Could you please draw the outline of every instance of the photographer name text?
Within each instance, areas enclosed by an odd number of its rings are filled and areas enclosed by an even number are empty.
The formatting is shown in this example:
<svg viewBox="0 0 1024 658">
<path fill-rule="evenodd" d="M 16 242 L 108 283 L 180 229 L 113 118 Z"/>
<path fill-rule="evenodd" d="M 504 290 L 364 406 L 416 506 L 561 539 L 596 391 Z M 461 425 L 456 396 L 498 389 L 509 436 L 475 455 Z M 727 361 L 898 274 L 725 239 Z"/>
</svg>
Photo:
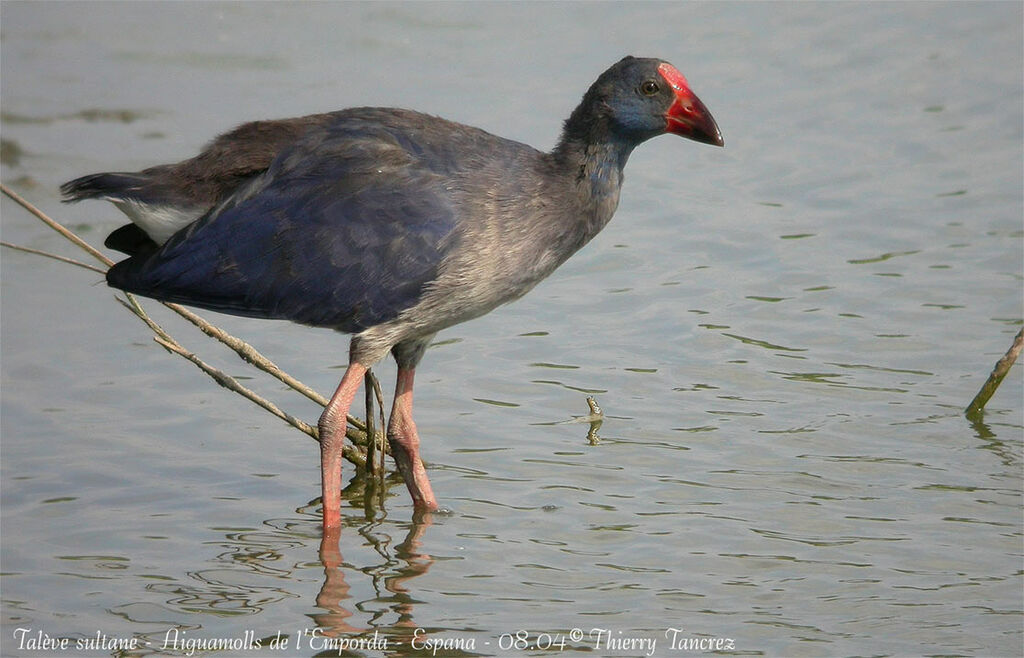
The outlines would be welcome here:
<svg viewBox="0 0 1024 658">
<path fill-rule="evenodd" d="M 176 652 L 190 657 L 199 653 L 214 651 L 253 652 L 261 650 L 335 652 L 339 655 L 353 651 L 386 651 L 407 645 L 414 651 L 443 656 L 481 650 L 514 653 L 526 651 L 556 651 L 585 649 L 615 653 L 650 656 L 656 655 L 710 653 L 736 650 L 733 638 L 707 636 L 672 627 L 650 634 L 632 633 L 600 627 L 574 628 L 565 632 L 535 632 L 520 630 L 504 633 L 493 639 L 445 633 L 430 634 L 420 627 L 401 639 L 376 632 L 360 635 L 336 635 L 323 628 L 303 628 L 291 635 L 278 630 L 275 635 L 260 637 L 252 630 L 247 630 L 239 637 L 207 637 L 173 627 L 156 640 L 135 636 L 111 636 L 99 630 L 94 635 L 73 637 L 54 635 L 38 629 L 19 627 L 12 632 L 18 651 L 56 654 L 94 651 L 111 652 L 137 651 L 145 648 Z"/>
</svg>

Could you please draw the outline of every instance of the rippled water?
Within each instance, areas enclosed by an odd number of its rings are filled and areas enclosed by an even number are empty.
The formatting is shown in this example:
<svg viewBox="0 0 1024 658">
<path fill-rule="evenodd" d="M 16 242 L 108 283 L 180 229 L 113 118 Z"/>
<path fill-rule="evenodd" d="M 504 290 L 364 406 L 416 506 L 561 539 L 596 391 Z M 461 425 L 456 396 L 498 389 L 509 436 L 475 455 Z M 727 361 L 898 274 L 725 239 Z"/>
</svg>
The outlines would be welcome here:
<svg viewBox="0 0 1024 658">
<path fill-rule="evenodd" d="M 1019 364 L 973 425 L 961 413 L 1022 324 L 1022 12 L 1020 3 L 462 5 L 404 4 L 2 4 L 3 181 L 96 244 L 122 220 L 104 204 L 58 205 L 58 183 L 95 170 L 132 170 L 189 156 L 208 138 L 243 120 L 370 104 L 412 106 L 545 147 L 594 76 L 625 53 L 665 57 L 681 68 L 723 128 L 725 150 L 661 137 L 633 154 L 618 216 L 592 244 L 519 303 L 441 334 L 419 370 L 416 413 L 435 490 L 451 513 L 414 526 L 404 486 L 391 487 L 384 511 L 366 516 L 358 482 L 350 489 L 339 553 L 320 549 L 317 454 L 313 442 L 209 381 L 185 361 L 164 353 L 93 273 L 6 249 L 2 256 L 2 655 L 184 655 L 212 643 L 215 656 L 336 654 L 343 639 L 349 655 L 516 655 L 588 650 L 595 655 L 939 655 L 1013 656 L 1022 654 L 1022 384 Z M 323 393 L 334 389 L 346 359 L 347 340 L 328 331 L 210 315 Z M 153 314 L 187 346 L 310 421 L 318 412 L 158 308 Z M 60 238 L 4 198 L 3 240 L 77 256 Z M 580 422 L 594 395 L 608 416 L 594 438 Z M 391 364 L 379 368 L 385 390 L 394 384 Z"/>
</svg>

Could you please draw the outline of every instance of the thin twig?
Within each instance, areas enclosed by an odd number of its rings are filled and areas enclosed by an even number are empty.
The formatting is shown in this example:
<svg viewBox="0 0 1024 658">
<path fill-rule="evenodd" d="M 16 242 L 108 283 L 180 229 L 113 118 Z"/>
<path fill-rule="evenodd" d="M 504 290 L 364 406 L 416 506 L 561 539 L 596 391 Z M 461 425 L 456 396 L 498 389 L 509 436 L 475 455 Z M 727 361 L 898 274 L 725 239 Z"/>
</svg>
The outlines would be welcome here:
<svg viewBox="0 0 1024 658">
<path fill-rule="evenodd" d="M 202 361 L 193 353 L 186 350 L 158 324 L 149 317 L 142 308 L 134 296 L 129 294 L 126 301 L 118 299 L 120 303 L 131 311 L 143 321 L 155 333 L 154 340 L 166 349 L 191 361 L 222 386 L 242 395 L 258 405 L 314 438 L 318 441 L 318 433 L 314 428 L 302 421 L 283 412 L 273 404 L 257 395 L 240 384 L 234 378 Z"/>
<path fill-rule="evenodd" d="M 0 246 L 6 247 L 15 250 L 42 256 L 77 266 L 101 274 L 105 274 L 105 270 L 82 262 L 77 260 L 40 250 L 11 243 L 4 241 L 0 241 Z"/>
<path fill-rule="evenodd" d="M 970 418 L 980 417 L 986 404 L 996 391 L 1024 347 L 1024 329 L 1020 329 L 1016 335 L 1010 348 L 1006 353 L 997 363 L 985 383 L 965 410 L 965 414 Z"/>
<path fill-rule="evenodd" d="M 248 399 L 267 411 L 315 439 L 319 441 L 317 428 L 313 427 L 288 413 L 282 411 L 278 407 L 242 385 L 233 377 L 205 363 L 193 353 L 185 349 L 175 341 L 168 341 L 159 336 L 155 336 L 154 340 L 170 351 L 183 357 L 191 362 L 216 381 L 219 385 Z M 365 468 L 365 457 L 363 453 L 350 444 L 343 444 L 343 456 L 358 467 Z"/>
<path fill-rule="evenodd" d="M 383 455 L 389 454 L 389 447 L 385 437 L 386 426 L 384 413 L 385 415 L 383 396 L 379 382 L 374 375 L 371 382 L 378 405 L 379 414 L 379 418 L 381 429 L 380 433 L 376 434 L 374 439 L 378 445 L 378 450 L 381 455 L 381 463 L 380 484 L 383 485 L 384 469 L 384 462 Z"/>
<path fill-rule="evenodd" d="M 201 317 L 186 308 L 174 303 L 165 303 L 166 306 L 180 315 L 196 326 L 207 335 L 216 339 L 235 351 L 243 360 L 275 377 L 293 389 L 322 406 L 326 406 L 328 400 L 323 396 L 288 374 L 246 342 L 235 337 L 208 322 Z"/>
<path fill-rule="evenodd" d="M 153 339 L 167 349 L 191 361 L 222 386 L 241 395 L 310 436 L 319 442 L 318 428 L 280 410 L 276 405 L 243 386 L 233 377 L 203 362 L 193 353 L 186 350 L 158 324 L 150 318 L 132 294 L 126 294 L 127 301 L 117 300 L 124 306 L 142 320 L 156 335 Z M 342 455 L 361 468 L 365 465 L 365 454 L 352 447 L 352 452 L 346 451 L 347 443 Z M 353 443 L 366 443 L 366 436 L 354 428 L 347 428 L 346 435 Z"/>
<path fill-rule="evenodd" d="M 384 432 L 386 427 L 384 413 L 384 403 L 380 385 L 375 375 L 368 369 L 365 379 L 367 415 L 367 424 L 369 428 L 373 405 L 373 398 L 375 397 L 379 411 L 380 431 L 376 432 L 366 431 L 369 438 L 367 446 L 368 456 L 372 447 L 374 454 L 378 457 L 378 461 L 368 461 L 372 466 L 372 475 L 382 486 L 385 474 L 384 463 L 384 457 L 387 453 L 387 445 Z"/>
<path fill-rule="evenodd" d="M 318 439 L 318 433 L 315 428 L 295 417 L 280 410 L 277 406 L 254 393 L 242 385 L 234 378 L 220 370 L 204 362 L 192 352 L 188 351 L 175 341 L 169 341 L 160 336 L 154 336 L 154 341 L 170 351 L 186 358 L 212 378 L 221 386 L 241 395 L 315 439 Z"/>
<path fill-rule="evenodd" d="M 374 518 L 377 510 L 382 509 L 386 490 L 385 482 L 386 476 L 385 462 L 386 446 L 384 431 L 385 425 L 383 398 L 379 382 L 371 369 L 367 369 L 364 379 L 367 435 L 368 439 L 366 447 L 367 465 L 364 471 L 367 476 L 367 485 L 364 497 L 364 509 L 368 518 Z M 375 398 L 380 415 L 380 431 L 375 431 L 374 400 Z"/>
<path fill-rule="evenodd" d="M 321 406 L 326 406 L 328 400 L 323 396 L 282 370 L 278 366 L 248 343 L 222 330 L 181 305 L 173 303 L 161 302 L 165 306 L 178 314 L 192 323 L 207 335 L 219 341 L 234 351 L 246 362 L 276 378 L 287 386 L 300 393 Z M 348 415 L 348 424 L 361 432 L 365 434 L 365 426 L 359 419 Z M 358 434 L 360 438 L 354 439 L 359 443 L 362 439 L 362 434 Z"/>
<path fill-rule="evenodd" d="M 364 378 L 365 412 L 365 422 L 368 441 L 366 447 L 366 472 L 372 477 L 376 477 L 379 464 L 383 464 L 383 455 L 378 453 L 377 446 L 374 413 L 374 402 L 372 386 L 371 382 L 375 379 L 371 370 L 367 368 Z"/>
</svg>

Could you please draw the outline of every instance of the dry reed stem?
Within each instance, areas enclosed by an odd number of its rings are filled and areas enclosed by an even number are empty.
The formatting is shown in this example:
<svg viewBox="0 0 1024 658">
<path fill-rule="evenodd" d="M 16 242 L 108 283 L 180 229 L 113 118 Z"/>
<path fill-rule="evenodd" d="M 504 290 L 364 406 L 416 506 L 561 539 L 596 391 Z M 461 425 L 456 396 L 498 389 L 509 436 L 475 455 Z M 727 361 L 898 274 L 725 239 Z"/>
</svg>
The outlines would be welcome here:
<svg viewBox="0 0 1024 658">
<path fill-rule="evenodd" d="M 367 442 L 366 449 L 367 472 L 382 486 L 385 475 L 384 457 L 387 452 L 383 431 L 385 426 L 383 398 L 379 382 L 373 373 L 368 369 L 364 377 L 367 436 L 371 436 L 375 439 Z M 375 431 L 374 426 L 374 396 L 379 407 L 381 432 Z"/>
<path fill-rule="evenodd" d="M 74 259 L 32 248 L 14 244 L 4 241 L 0 241 L 0 246 L 23 252 L 42 256 L 70 264 L 101 274 L 105 274 L 105 270 L 82 262 Z"/>
</svg>

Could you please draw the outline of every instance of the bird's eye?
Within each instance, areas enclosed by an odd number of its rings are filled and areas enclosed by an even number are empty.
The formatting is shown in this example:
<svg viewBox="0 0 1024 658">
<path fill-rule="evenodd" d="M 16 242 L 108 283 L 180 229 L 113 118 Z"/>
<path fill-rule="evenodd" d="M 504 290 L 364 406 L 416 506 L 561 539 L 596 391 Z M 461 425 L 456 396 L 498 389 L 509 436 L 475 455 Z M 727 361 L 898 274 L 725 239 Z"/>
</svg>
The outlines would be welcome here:
<svg viewBox="0 0 1024 658">
<path fill-rule="evenodd" d="M 652 96 L 658 93 L 660 89 L 659 85 L 655 81 L 651 80 L 647 80 L 642 83 L 640 87 L 641 93 L 648 96 Z"/>
</svg>

